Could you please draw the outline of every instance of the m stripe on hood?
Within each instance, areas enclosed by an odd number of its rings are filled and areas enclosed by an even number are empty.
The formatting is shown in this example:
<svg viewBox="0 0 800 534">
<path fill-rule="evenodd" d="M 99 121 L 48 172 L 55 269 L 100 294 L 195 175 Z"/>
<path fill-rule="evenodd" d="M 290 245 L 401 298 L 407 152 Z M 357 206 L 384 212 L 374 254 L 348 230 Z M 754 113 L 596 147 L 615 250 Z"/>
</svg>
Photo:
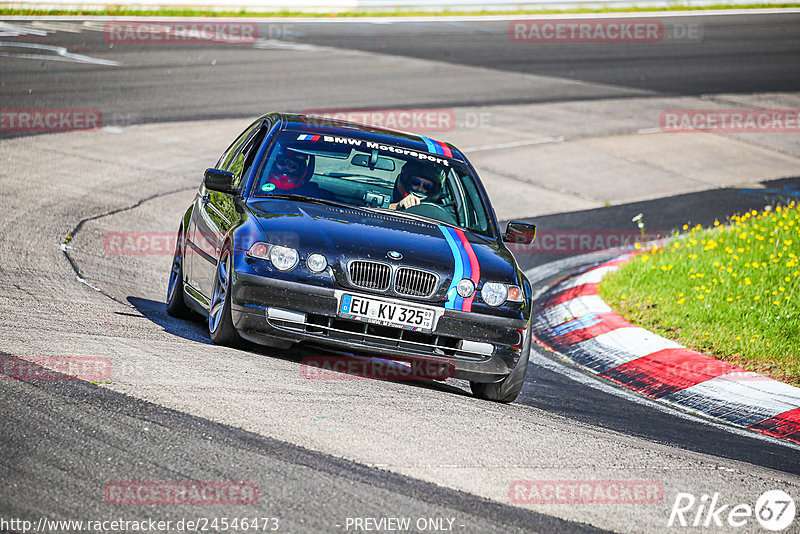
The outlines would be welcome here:
<svg viewBox="0 0 800 534">
<path fill-rule="evenodd" d="M 457 284 L 464 278 L 470 278 L 477 288 L 480 277 L 480 268 L 474 250 L 462 230 L 452 228 L 442 225 L 438 225 L 444 236 L 449 246 L 454 259 L 454 271 L 450 286 L 447 292 L 446 309 L 451 309 L 470 312 L 475 295 L 465 299 L 457 294 Z"/>
</svg>

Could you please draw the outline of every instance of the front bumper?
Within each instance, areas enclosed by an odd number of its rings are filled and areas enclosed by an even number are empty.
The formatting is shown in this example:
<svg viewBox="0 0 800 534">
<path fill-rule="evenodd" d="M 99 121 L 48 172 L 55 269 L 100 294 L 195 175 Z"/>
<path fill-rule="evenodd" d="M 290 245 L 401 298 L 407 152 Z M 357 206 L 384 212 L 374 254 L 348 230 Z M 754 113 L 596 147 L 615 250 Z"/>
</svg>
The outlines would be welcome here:
<svg viewBox="0 0 800 534">
<path fill-rule="evenodd" d="M 520 358 L 523 332 L 528 326 L 526 321 L 503 318 L 474 313 L 440 309 L 441 315 L 432 333 L 428 334 L 397 328 L 373 325 L 368 323 L 339 317 L 337 292 L 332 288 L 265 277 L 238 271 L 235 275 L 232 291 L 232 318 L 235 326 L 243 337 L 255 342 L 270 345 L 304 342 L 347 351 L 361 355 L 386 357 L 406 361 L 425 360 L 452 367 L 454 377 L 479 382 L 494 382 L 502 379 L 511 372 Z M 305 314 L 305 320 L 268 317 L 269 307 Z M 358 291 L 346 291 L 350 294 L 362 294 Z"/>
</svg>

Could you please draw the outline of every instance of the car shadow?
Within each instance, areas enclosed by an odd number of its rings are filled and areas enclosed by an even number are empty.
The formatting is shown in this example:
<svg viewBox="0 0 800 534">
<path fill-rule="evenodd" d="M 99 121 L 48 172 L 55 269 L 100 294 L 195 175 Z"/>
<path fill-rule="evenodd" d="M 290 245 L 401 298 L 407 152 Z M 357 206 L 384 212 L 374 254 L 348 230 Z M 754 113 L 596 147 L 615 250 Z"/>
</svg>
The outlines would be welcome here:
<svg viewBox="0 0 800 534">
<path fill-rule="evenodd" d="M 309 379 L 340 380 L 344 379 L 371 380 L 400 383 L 419 388 L 470 396 L 469 391 L 454 385 L 463 381 L 452 379 L 453 383 L 417 377 L 405 379 L 398 377 L 404 373 L 399 364 L 395 367 L 384 358 L 379 358 L 364 354 L 355 354 L 329 349 L 322 346 L 304 343 L 295 345 L 288 349 L 275 349 L 244 340 L 241 350 L 251 353 L 278 359 L 297 364 L 302 375 L 304 369 L 315 369 L 312 364 L 321 362 L 329 365 L 336 361 L 336 371 L 321 369 L 321 374 L 314 371 L 309 372 Z M 165 303 L 137 297 L 130 296 L 126 299 L 137 311 L 168 333 L 190 341 L 213 345 L 208 335 L 206 320 L 197 314 L 195 319 L 179 319 L 168 315 Z M 373 368 L 381 369 L 383 374 L 379 376 L 371 376 L 360 371 Z"/>
<path fill-rule="evenodd" d="M 184 320 L 175 318 L 167 314 L 165 303 L 137 297 L 129 296 L 126 300 L 130 304 L 140 313 L 145 317 L 162 328 L 167 332 L 171 334 L 188 340 L 205 344 L 213 344 L 209 338 L 205 327 L 198 314 L 197 320 Z"/>
</svg>

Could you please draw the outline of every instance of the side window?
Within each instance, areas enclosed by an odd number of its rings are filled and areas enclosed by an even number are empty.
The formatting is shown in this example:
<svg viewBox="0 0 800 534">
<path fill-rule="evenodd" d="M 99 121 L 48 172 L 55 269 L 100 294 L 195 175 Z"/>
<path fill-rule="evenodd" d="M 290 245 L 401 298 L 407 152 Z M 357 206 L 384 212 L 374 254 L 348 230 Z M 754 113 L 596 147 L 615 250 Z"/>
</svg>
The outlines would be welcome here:
<svg viewBox="0 0 800 534">
<path fill-rule="evenodd" d="M 464 174 L 461 181 L 465 190 L 465 204 L 464 209 L 467 216 L 467 226 L 481 232 L 487 232 L 489 227 L 487 216 L 483 206 L 480 194 L 474 181 L 470 175 Z"/>
<path fill-rule="evenodd" d="M 231 167 L 235 162 L 236 157 L 243 146 L 261 124 L 261 119 L 252 124 L 234 141 L 220 158 L 215 167 L 218 169 L 232 172 Z"/>
<path fill-rule="evenodd" d="M 235 175 L 234 186 L 239 187 L 243 179 L 247 174 L 253 163 L 266 134 L 269 130 L 269 124 L 265 124 L 246 142 L 241 150 L 236 154 L 229 170 Z"/>
</svg>

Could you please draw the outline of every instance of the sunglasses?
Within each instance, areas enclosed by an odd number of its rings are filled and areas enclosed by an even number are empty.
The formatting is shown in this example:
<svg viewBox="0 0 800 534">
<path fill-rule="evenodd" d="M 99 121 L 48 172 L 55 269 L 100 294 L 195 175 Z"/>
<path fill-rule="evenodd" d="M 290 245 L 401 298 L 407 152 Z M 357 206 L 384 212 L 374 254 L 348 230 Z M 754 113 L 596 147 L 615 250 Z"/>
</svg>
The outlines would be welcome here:
<svg viewBox="0 0 800 534">
<path fill-rule="evenodd" d="M 421 189 L 426 192 L 432 192 L 434 184 L 429 180 L 417 177 L 412 177 L 410 181 L 410 187 L 417 189 Z"/>
</svg>

